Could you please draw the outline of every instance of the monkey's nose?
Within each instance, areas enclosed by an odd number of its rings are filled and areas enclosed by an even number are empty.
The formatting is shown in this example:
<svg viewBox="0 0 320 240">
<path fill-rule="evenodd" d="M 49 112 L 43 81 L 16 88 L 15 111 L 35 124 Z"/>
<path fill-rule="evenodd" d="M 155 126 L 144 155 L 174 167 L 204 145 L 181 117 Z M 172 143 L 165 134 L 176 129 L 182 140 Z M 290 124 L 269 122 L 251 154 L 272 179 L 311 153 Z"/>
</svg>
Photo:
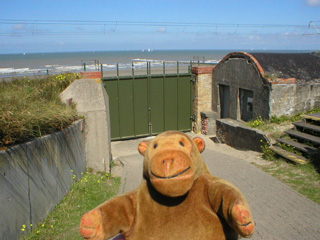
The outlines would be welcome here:
<svg viewBox="0 0 320 240">
<path fill-rule="evenodd" d="M 171 170 L 174 163 L 174 159 L 165 159 L 167 160 L 163 160 L 162 162 L 164 166 L 164 171 L 165 177 L 166 177 L 170 176 L 170 170 Z"/>
</svg>

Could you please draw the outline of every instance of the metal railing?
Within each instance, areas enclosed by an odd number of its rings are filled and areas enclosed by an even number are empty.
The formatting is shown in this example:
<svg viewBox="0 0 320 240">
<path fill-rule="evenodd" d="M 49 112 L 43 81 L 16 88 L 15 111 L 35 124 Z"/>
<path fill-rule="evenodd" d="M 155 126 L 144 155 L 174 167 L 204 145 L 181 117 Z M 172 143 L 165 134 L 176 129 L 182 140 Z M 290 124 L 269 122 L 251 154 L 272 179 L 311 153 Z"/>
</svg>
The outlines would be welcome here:
<svg viewBox="0 0 320 240">
<path fill-rule="evenodd" d="M 130 64 L 118 64 L 120 63 L 112 64 L 100 64 L 100 70 L 103 77 L 113 77 L 128 76 L 151 75 L 159 75 L 176 74 L 180 74 L 191 73 L 191 68 L 193 63 L 192 61 L 188 62 L 178 61 L 137 61 Z"/>
<path fill-rule="evenodd" d="M 70 66 L 65 66 L 64 70 L 58 68 L 56 69 L 31 69 L 23 70 L 19 69 L 0 73 L 0 79 L 19 77 L 33 77 L 49 75 L 65 73 L 70 72 L 93 71 L 101 71 L 102 77 L 114 77 L 127 76 L 150 75 L 157 75 L 176 74 L 180 74 L 191 73 L 192 66 L 200 64 L 206 63 L 206 61 L 200 61 L 199 59 L 195 59 L 192 61 L 160 61 L 154 60 L 150 61 L 142 59 L 138 59 L 130 63 L 120 63 L 104 64 L 97 60 L 81 60 L 81 65 L 76 66 L 72 66 L 77 68 L 69 68 Z"/>
</svg>

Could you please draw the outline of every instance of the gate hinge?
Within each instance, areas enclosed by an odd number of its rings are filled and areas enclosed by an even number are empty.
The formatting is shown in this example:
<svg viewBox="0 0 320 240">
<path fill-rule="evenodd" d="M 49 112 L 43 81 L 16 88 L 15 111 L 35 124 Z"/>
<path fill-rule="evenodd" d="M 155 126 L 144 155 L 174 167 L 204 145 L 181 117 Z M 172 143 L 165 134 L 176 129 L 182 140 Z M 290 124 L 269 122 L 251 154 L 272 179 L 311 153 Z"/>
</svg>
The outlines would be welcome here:
<svg viewBox="0 0 320 240">
<path fill-rule="evenodd" d="M 196 78 L 194 77 L 193 77 L 189 80 L 191 81 L 189 82 L 196 83 Z"/>
<path fill-rule="evenodd" d="M 196 122 L 196 115 L 194 113 L 190 118 L 190 119 L 192 122 Z"/>
</svg>

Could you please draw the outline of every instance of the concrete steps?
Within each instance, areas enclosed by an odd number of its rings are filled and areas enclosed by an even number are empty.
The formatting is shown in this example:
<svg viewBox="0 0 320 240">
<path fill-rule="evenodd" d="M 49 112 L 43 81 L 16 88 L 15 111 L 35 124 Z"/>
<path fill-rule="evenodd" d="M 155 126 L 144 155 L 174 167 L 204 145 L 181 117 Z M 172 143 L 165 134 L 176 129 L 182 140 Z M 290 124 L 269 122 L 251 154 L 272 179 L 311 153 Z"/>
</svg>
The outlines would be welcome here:
<svg viewBox="0 0 320 240">
<path fill-rule="evenodd" d="M 309 132 L 313 132 L 316 134 L 314 135 L 320 136 L 320 126 L 319 126 L 305 122 L 301 121 L 298 122 L 293 123 L 293 124 L 296 128 L 297 129 L 304 129 L 304 130 Z"/>
<path fill-rule="evenodd" d="M 301 156 L 285 150 L 282 148 L 274 146 L 271 146 L 270 149 L 279 155 L 287 159 L 299 164 L 305 164 L 309 162 L 305 157 Z"/>
<path fill-rule="evenodd" d="M 285 131 L 289 136 L 293 138 L 300 139 L 300 140 L 310 142 L 316 145 L 320 145 L 320 137 L 317 137 L 313 135 L 304 133 L 296 130 L 289 130 Z"/>
<path fill-rule="evenodd" d="M 316 113 L 312 114 L 305 114 L 300 116 L 307 120 L 311 120 L 316 121 L 319 123 L 320 123 L 320 113 Z"/>
<path fill-rule="evenodd" d="M 298 142 L 293 140 L 282 138 L 278 138 L 277 141 L 283 144 L 285 144 L 289 146 L 291 146 L 300 151 L 309 154 L 313 154 L 317 149 L 311 146 L 301 143 Z"/>
<path fill-rule="evenodd" d="M 270 149 L 279 155 L 289 160 L 299 164 L 303 164 L 308 163 L 311 159 L 315 160 L 320 161 L 319 157 L 314 156 L 319 156 L 320 148 L 320 113 L 302 115 L 304 119 L 301 121 L 293 123 L 295 128 L 284 132 L 291 138 L 280 138 L 276 139 L 279 144 L 283 146 L 282 148 L 277 146 L 271 146 Z M 295 150 L 301 152 L 301 155 L 295 154 L 290 151 L 285 150 L 283 147 L 291 147 Z"/>
</svg>

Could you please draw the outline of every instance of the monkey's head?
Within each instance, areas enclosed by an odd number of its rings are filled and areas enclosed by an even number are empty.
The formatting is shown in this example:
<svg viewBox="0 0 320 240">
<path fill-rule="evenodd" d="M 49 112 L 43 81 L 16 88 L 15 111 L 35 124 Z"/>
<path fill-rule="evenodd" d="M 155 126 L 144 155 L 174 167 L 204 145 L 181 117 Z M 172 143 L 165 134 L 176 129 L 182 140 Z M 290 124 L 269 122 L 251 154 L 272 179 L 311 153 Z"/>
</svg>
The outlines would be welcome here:
<svg viewBox="0 0 320 240">
<path fill-rule="evenodd" d="M 144 166 L 143 175 L 145 179 L 149 180 L 155 189 L 162 194 L 169 197 L 177 197 L 186 194 L 191 188 L 194 182 L 201 174 L 210 172 L 209 171 L 200 153 L 205 149 L 205 143 L 203 139 L 199 137 L 196 137 L 192 139 L 183 133 L 174 131 L 168 131 L 159 135 L 151 141 L 144 141 L 139 144 L 138 150 L 144 157 Z"/>
</svg>

